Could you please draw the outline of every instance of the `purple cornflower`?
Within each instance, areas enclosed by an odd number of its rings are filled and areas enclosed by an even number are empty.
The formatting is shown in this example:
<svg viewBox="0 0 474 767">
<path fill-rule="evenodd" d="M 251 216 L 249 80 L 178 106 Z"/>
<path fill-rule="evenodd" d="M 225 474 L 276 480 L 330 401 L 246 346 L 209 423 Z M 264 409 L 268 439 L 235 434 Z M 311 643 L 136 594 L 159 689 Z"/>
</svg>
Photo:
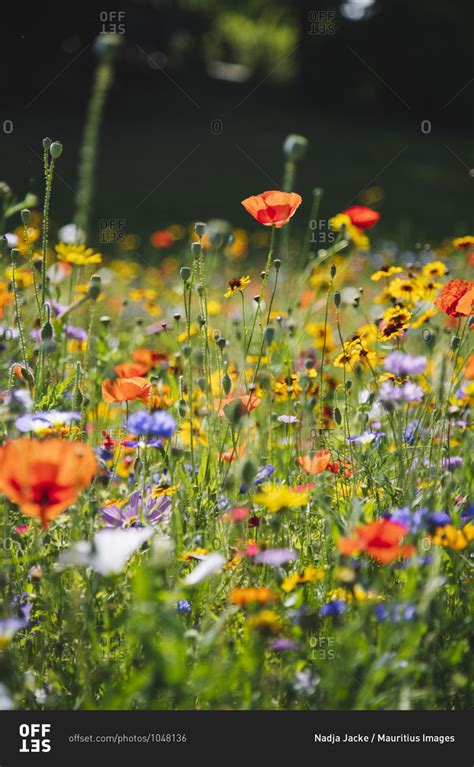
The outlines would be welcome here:
<svg viewBox="0 0 474 767">
<path fill-rule="evenodd" d="M 64 325 L 64 330 L 67 337 L 70 338 L 81 341 L 86 341 L 88 336 L 87 331 L 82 328 L 68 324 Z"/>
<path fill-rule="evenodd" d="M 292 639 L 285 637 L 281 637 L 283 638 L 278 638 L 273 641 L 271 645 L 271 648 L 276 651 L 288 651 L 295 650 L 299 649 L 300 645 Z"/>
<path fill-rule="evenodd" d="M 413 604 L 408 602 L 409 603 L 393 603 L 390 605 L 386 605 L 382 603 L 378 603 L 375 607 L 374 612 L 378 621 L 390 620 L 396 622 L 409 621 L 416 615 L 416 609 Z"/>
<path fill-rule="evenodd" d="M 9 617 L 4 619 L 0 619 L 0 649 L 8 645 L 16 633 L 19 629 L 25 628 L 27 624 L 26 620 L 14 617 Z"/>
<path fill-rule="evenodd" d="M 158 438 L 170 439 L 176 430 L 176 423 L 174 418 L 166 411 L 159 410 L 149 413 L 145 410 L 141 410 L 132 414 L 128 419 L 126 425 L 129 430 L 134 434 L 145 435 Z"/>
<path fill-rule="evenodd" d="M 397 351 L 394 351 L 385 358 L 384 365 L 387 370 L 398 376 L 409 376 L 422 374 L 426 368 L 427 362 L 426 357 L 419 355 L 412 355 Z"/>
<path fill-rule="evenodd" d="M 274 466 L 270 464 L 267 464 L 262 467 L 257 473 L 254 480 L 254 485 L 258 486 L 259 485 L 265 482 L 274 474 L 276 470 Z"/>
<path fill-rule="evenodd" d="M 343 600 L 335 599 L 337 600 L 332 600 L 324 604 L 321 608 L 320 613 L 322 617 L 337 616 L 343 614 L 347 610 L 348 604 Z"/>
<path fill-rule="evenodd" d="M 298 557 L 297 551 L 281 548 L 276 548 L 274 549 L 268 549 L 260 552 L 255 556 L 254 561 L 259 564 L 266 564 L 274 567 L 278 567 L 290 561 L 295 561 Z"/>
<path fill-rule="evenodd" d="M 144 525 L 153 525 L 159 522 L 166 523 L 170 517 L 172 501 L 168 496 L 163 496 L 156 498 L 151 495 L 150 488 L 147 488 L 147 492 L 144 498 L 139 490 L 131 494 L 128 505 L 110 504 L 101 508 L 102 515 L 107 527 L 119 528 L 136 527 L 141 527 Z"/>
<path fill-rule="evenodd" d="M 453 471 L 458 468 L 460 468 L 463 464 L 463 460 L 461 456 L 453 456 L 449 458 L 444 458 L 442 461 L 442 467 L 449 471 Z"/>
<path fill-rule="evenodd" d="M 361 435 L 357 436 L 347 437 L 345 441 L 350 442 L 357 444 L 365 445 L 374 442 L 376 446 L 384 436 L 386 436 L 384 432 L 376 432 L 364 431 Z"/>
<path fill-rule="evenodd" d="M 179 600 L 176 604 L 176 609 L 178 613 L 185 614 L 190 612 L 191 610 L 191 606 L 188 600 L 186 599 L 181 599 L 183 600 Z"/>
<path fill-rule="evenodd" d="M 395 385 L 390 381 L 384 381 L 380 387 L 379 394 L 380 400 L 386 403 L 391 403 L 404 402 L 404 403 L 421 401 L 423 397 L 423 390 L 419 385 L 412 382 L 407 382 L 400 386 Z"/>
</svg>

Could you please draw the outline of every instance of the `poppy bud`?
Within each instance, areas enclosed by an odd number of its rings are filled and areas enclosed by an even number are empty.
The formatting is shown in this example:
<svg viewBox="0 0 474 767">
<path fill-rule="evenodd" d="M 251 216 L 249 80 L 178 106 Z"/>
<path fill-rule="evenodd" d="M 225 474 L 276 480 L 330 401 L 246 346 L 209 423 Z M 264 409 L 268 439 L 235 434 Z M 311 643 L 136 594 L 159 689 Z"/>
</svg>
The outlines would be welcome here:
<svg viewBox="0 0 474 767">
<path fill-rule="evenodd" d="M 302 159 L 308 148 L 308 140 L 303 136 L 295 134 L 290 134 L 285 140 L 283 146 L 283 151 L 286 158 L 293 162 L 296 162 Z"/>
<path fill-rule="evenodd" d="M 182 347 L 182 351 L 183 355 L 186 359 L 190 357 L 192 351 L 192 347 L 190 345 L 186 345 Z"/>
<path fill-rule="evenodd" d="M 203 363 L 204 357 L 203 353 L 201 349 L 197 349 L 195 353 L 195 358 L 196 362 L 200 367 Z"/>
<path fill-rule="evenodd" d="M 173 318 L 175 319 L 178 323 L 181 318 L 181 314 L 179 312 L 175 312 L 173 315 Z"/>
<path fill-rule="evenodd" d="M 350 390 L 350 389 L 352 386 L 352 381 L 350 380 L 348 380 L 345 382 L 345 386 L 346 390 Z"/>
<path fill-rule="evenodd" d="M 107 327 L 110 323 L 110 317 L 106 315 L 102 315 L 99 319 L 99 321 L 103 326 Z"/>
<path fill-rule="evenodd" d="M 342 422 L 342 417 L 340 409 L 337 406 L 334 410 L 334 419 L 337 425 L 340 425 Z"/>
<path fill-rule="evenodd" d="M 197 382 L 200 389 L 204 392 L 206 391 L 206 380 L 202 377 L 200 378 L 199 378 Z"/>
<path fill-rule="evenodd" d="M 233 425 L 237 426 L 240 421 L 242 416 L 241 404 L 242 403 L 238 400 L 224 407 L 224 412 L 226 416 Z"/>
<path fill-rule="evenodd" d="M 99 297 L 101 290 L 101 277 L 97 274 L 93 274 L 90 279 L 89 286 L 87 294 L 89 298 L 95 300 Z"/>
<path fill-rule="evenodd" d="M 190 278 L 191 274 L 191 270 L 189 267 L 183 266 L 180 270 L 180 275 L 183 282 L 183 283 L 187 283 Z"/>
<path fill-rule="evenodd" d="M 49 137 L 45 137 L 42 142 L 43 146 L 43 147 L 47 152 L 50 148 L 51 144 L 51 140 Z"/>
<path fill-rule="evenodd" d="M 10 256 L 13 262 L 14 260 L 16 263 L 19 259 L 20 252 L 19 251 L 17 248 L 12 248 L 10 252 Z"/>
<path fill-rule="evenodd" d="M 246 460 L 242 468 L 242 472 L 241 474 L 242 480 L 246 485 L 250 485 L 255 477 L 256 471 L 254 463 L 250 460 Z"/>
<path fill-rule="evenodd" d="M 201 315 L 199 314 L 196 319 L 199 324 L 201 328 L 206 324 L 205 318 Z"/>
<path fill-rule="evenodd" d="M 51 308 L 49 303 L 45 303 L 47 318 L 45 322 L 41 328 L 40 335 L 42 341 L 49 341 L 53 338 L 54 332 L 53 327 L 50 320 L 51 318 Z"/>
<path fill-rule="evenodd" d="M 1 237 L 0 235 L 0 255 L 3 255 L 5 252 L 8 243 L 6 237 L 2 235 Z"/>
<path fill-rule="evenodd" d="M 194 227 L 196 234 L 201 238 L 204 234 L 206 229 L 206 223 L 202 222 L 196 222 Z"/>
<path fill-rule="evenodd" d="M 113 33 L 106 33 L 102 32 L 97 37 L 94 43 L 94 49 L 97 56 L 103 60 L 111 62 L 115 59 L 122 44 L 122 35 Z"/>
<path fill-rule="evenodd" d="M 55 141 L 50 145 L 49 150 L 52 158 L 54 159 L 58 159 L 61 155 L 63 150 L 63 145 L 59 142 Z"/>
<path fill-rule="evenodd" d="M 186 401 L 183 399 L 181 399 L 178 404 L 178 411 L 181 418 L 185 416 L 187 409 Z"/>
<path fill-rule="evenodd" d="M 281 259 L 277 258 L 273 261 L 276 271 L 279 271 L 280 268 L 282 263 Z"/>
<path fill-rule="evenodd" d="M 330 275 L 333 280 L 336 274 L 337 269 L 335 264 L 331 264 L 330 271 Z"/>
<path fill-rule="evenodd" d="M 21 216 L 22 222 L 25 226 L 29 223 L 31 215 L 31 211 L 26 208 L 21 210 Z"/>
<path fill-rule="evenodd" d="M 335 291 L 333 297 L 334 303 L 337 309 L 339 307 L 341 303 L 341 295 L 339 291 Z"/>
<path fill-rule="evenodd" d="M 222 378 L 222 388 L 225 394 L 228 395 L 230 394 L 232 383 L 230 376 L 226 373 Z"/>
<path fill-rule="evenodd" d="M 222 351 L 225 349 L 227 342 L 225 338 L 221 337 L 217 340 L 217 345 L 218 345 L 221 351 Z"/>
<path fill-rule="evenodd" d="M 460 343 L 460 338 L 457 336 L 453 336 L 451 340 L 450 347 L 451 345 L 451 350 L 455 351 L 459 347 Z"/>
</svg>

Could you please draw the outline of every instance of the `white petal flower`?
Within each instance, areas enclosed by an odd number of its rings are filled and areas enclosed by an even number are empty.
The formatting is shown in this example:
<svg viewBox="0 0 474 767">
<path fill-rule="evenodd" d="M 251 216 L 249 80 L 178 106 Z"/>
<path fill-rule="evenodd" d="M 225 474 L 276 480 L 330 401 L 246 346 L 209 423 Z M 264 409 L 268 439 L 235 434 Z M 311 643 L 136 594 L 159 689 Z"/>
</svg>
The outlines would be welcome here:
<svg viewBox="0 0 474 767">
<path fill-rule="evenodd" d="M 202 559 L 202 561 L 195 567 L 193 571 L 186 576 L 185 581 L 186 585 L 196 585 L 206 579 L 211 575 L 220 571 L 225 563 L 225 559 L 220 553 L 211 553 Z"/>
<path fill-rule="evenodd" d="M 131 555 L 147 540 L 153 535 L 154 530 L 151 526 L 133 529 L 107 529 L 99 531 L 95 536 L 92 544 L 82 541 L 60 555 L 59 562 L 60 566 L 68 566 L 75 565 L 90 566 L 97 572 L 103 575 L 117 574 L 124 568 Z"/>
</svg>

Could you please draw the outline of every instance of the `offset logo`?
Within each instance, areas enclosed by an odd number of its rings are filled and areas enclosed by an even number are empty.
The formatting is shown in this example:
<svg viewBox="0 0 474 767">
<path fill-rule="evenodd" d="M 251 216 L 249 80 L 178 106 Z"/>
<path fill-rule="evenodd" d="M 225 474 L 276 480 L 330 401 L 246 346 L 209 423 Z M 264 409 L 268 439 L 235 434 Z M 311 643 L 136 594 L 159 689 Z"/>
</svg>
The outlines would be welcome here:
<svg viewBox="0 0 474 767">
<path fill-rule="evenodd" d="M 19 726 L 19 733 L 21 740 L 21 746 L 18 751 L 21 753 L 46 753 L 51 751 L 51 743 L 50 738 L 51 728 L 51 724 L 37 724 L 39 723 L 28 724 L 24 723 Z"/>
</svg>

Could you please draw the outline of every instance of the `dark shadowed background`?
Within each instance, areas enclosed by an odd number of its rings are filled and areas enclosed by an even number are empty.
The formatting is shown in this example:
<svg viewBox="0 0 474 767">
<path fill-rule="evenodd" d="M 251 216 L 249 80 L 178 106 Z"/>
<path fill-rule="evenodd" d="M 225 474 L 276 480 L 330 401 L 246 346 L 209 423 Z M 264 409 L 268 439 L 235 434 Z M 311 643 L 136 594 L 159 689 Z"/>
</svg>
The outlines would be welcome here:
<svg viewBox="0 0 474 767">
<path fill-rule="evenodd" d="M 101 31 L 124 32 L 114 83 L 108 99 L 100 148 L 93 219 L 126 219 L 126 230 L 146 233 L 171 223 L 224 216 L 237 225 L 250 223 L 239 203 L 243 197 L 280 185 L 282 172 L 281 144 L 288 133 L 301 133 L 310 139 L 310 149 L 299 171 L 295 188 L 308 202 L 313 186 L 324 187 L 323 215 L 329 216 L 353 202 L 374 202 L 383 212 L 380 231 L 407 244 L 468 233 L 471 220 L 474 158 L 471 136 L 473 91 L 472 0 L 325 0 L 321 2 L 198 0 L 156 0 L 121 4 L 53 2 L 2 8 L 2 49 L 3 69 L 0 123 L 1 177 L 20 194 L 29 189 L 42 196 L 41 138 L 47 135 L 64 143 L 53 198 L 53 215 L 63 223 L 72 219 L 79 147 L 95 65 L 94 40 Z"/>
</svg>

